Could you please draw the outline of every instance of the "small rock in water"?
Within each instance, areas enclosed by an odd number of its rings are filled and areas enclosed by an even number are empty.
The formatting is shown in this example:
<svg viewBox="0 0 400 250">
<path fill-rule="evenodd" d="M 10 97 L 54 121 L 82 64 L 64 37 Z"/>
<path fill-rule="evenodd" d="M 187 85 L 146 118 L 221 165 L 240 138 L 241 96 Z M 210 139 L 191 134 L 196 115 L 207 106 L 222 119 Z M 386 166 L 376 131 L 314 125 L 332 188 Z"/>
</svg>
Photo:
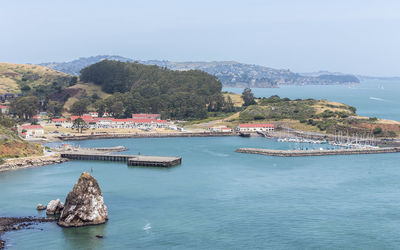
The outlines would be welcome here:
<svg viewBox="0 0 400 250">
<path fill-rule="evenodd" d="M 65 207 L 63 210 L 59 219 L 58 225 L 65 227 L 77 227 L 81 226 L 103 224 L 108 220 L 108 215 L 107 208 L 104 202 L 101 190 L 96 179 L 86 172 L 83 172 L 78 181 L 74 186 L 72 190 L 68 195 L 65 202 Z"/>
<path fill-rule="evenodd" d="M 40 210 L 38 211 L 42 210 L 46 210 L 47 206 L 43 206 L 40 202 L 37 206 L 37 210 Z"/>
<path fill-rule="evenodd" d="M 59 200 L 61 199 L 55 199 L 57 200 L 52 200 L 48 203 L 46 213 L 48 215 L 53 215 L 60 214 L 64 207 L 64 204 Z"/>
</svg>

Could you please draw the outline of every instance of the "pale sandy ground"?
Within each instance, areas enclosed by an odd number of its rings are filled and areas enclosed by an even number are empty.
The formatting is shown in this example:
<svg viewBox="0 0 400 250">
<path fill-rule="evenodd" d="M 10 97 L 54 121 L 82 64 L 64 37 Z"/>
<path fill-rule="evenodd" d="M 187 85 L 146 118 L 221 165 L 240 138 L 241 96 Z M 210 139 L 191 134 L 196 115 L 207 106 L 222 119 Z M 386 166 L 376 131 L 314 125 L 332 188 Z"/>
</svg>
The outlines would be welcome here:
<svg viewBox="0 0 400 250">
<path fill-rule="evenodd" d="M 91 135 L 99 135 L 106 134 L 110 135 L 125 134 L 136 134 L 134 135 L 141 134 L 139 135 L 153 134 L 157 133 L 158 134 L 169 133 L 167 134 L 175 133 L 179 134 L 185 132 L 204 132 L 204 130 L 200 128 L 186 129 L 182 131 L 174 130 L 163 128 L 159 128 L 153 129 L 149 131 L 145 131 L 140 129 L 135 129 L 113 128 L 103 128 L 89 129 L 85 130 L 81 133 L 79 133 L 75 130 L 69 128 L 57 127 L 53 125 L 44 125 L 45 134 L 43 139 L 45 139 L 48 141 L 57 141 L 57 137 L 64 135 L 74 135 L 78 136 Z"/>
</svg>

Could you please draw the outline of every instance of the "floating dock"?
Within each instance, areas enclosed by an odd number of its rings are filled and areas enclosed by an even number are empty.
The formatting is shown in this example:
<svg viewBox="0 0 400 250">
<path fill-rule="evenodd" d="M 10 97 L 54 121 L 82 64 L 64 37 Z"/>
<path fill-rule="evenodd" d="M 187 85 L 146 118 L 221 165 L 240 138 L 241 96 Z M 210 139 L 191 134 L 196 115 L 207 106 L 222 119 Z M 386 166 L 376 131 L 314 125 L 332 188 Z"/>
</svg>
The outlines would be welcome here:
<svg viewBox="0 0 400 250">
<path fill-rule="evenodd" d="M 94 153 L 78 152 L 62 152 L 61 157 L 69 159 L 78 160 L 88 160 L 107 161 L 122 162 L 126 162 L 128 166 L 142 166 L 163 167 L 170 167 L 180 165 L 182 161 L 182 157 L 169 157 L 161 156 L 129 155 L 107 154 Z"/>
<path fill-rule="evenodd" d="M 356 149 L 345 149 L 323 150 L 276 150 L 272 149 L 250 148 L 239 148 L 234 152 L 253 154 L 257 154 L 273 156 L 284 157 L 294 157 L 315 156 L 338 155 L 364 154 L 370 154 L 393 153 L 400 153 L 400 147 L 386 147 L 388 148 Z"/>
</svg>

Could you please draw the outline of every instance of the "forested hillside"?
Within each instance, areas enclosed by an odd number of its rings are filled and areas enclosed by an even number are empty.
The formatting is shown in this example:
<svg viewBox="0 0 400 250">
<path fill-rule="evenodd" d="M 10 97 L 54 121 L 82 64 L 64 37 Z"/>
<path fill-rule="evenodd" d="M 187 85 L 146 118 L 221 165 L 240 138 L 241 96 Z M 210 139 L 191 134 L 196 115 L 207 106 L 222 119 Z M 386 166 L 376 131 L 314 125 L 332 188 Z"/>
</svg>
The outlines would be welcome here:
<svg viewBox="0 0 400 250">
<path fill-rule="evenodd" d="M 128 116 L 132 113 L 143 112 L 161 113 L 164 118 L 173 118 L 177 119 L 192 118 L 206 118 L 208 111 L 222 111 L 225 105 L 225 101 L 221 94 L 222 84 L 217 78 L 202 71 L 195 70 L 183 71 L 175 71 L 164 68 L 134 63 L 107 60 L 88 66 L 81 71 L 80 81 L 85 82 L 91 82 L 102 87 L 103 91 L 113 95 L 104 100 L 99 100 L 94 104 L 99 112 L 108 111 L 112 113 L 116 116 Z"/>
</svg>

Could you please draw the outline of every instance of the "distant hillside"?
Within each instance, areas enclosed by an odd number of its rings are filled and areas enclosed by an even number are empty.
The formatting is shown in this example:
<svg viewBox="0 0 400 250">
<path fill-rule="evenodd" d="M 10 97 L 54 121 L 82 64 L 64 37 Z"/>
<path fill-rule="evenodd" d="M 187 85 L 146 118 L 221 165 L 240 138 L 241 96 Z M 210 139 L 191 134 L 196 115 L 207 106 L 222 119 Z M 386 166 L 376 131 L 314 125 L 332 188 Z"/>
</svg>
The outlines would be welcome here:
<svg viewBox="0 0 400 250">
<path fill-rule="evenodd" d="M 222 83 L 224 87 L 252 87 L 275 88 L 281 85 L 325 85 L 344 84 L 359 83 L 359 80 L 354 76 L 348 81 L 344 79 L 331 78 L 327 77 L 323 78 L 298 74 L 289 70 L 275 69 L 258 65 L 240 63 L 232 61 L 198 62 L 175 62 L 160 60 L 150 60 L 146 61 L 136 60 L 118 56 L 110 56 L 104 55 L 77 59 L 71 62 L 53 63 L 43 63 L 42 65 L 70 74 L 79 75 L 80 70 L 85 67 L 103 60 L 118 60 L 124 62 L 131 62 L 136 61 L 142 64 L 149 65 L 155 65 L 168 68 L 174 70 L 184 71 L 193 69 L 204 71 L 217 77 Z"/>
<path fill-rule="evenodd" d="M 53 83 L 66 83 L 71 81 L 72 76 L 66 74 L 46 67 L 36 65 L 20 64 L 4 63 L 0 63 L 0 94 L 9 93 L 19 93 L 22 91 L 28 91 L 34 88 L 39 88 L 40 86 L 44 86 L 57 85 Z"/>
<path fill-rule="evenodd" d="M 58 62 L 42 63 L 38 65 L 40 65 L 48 67 L 55 70 L 63 72 L 69 74 L 78 76 L 80 73 L 81 69 L 82 69 L 92 64 L 94 64 L 103 60 L 113 60 L 125 62 L 133 62 L 133 60 L 128 58 L 126 58 L 119 56 L 100 55 L 98 56 L 86 57 L 82 57 L 78 59 L 68 62 Z"/>
</svg>

